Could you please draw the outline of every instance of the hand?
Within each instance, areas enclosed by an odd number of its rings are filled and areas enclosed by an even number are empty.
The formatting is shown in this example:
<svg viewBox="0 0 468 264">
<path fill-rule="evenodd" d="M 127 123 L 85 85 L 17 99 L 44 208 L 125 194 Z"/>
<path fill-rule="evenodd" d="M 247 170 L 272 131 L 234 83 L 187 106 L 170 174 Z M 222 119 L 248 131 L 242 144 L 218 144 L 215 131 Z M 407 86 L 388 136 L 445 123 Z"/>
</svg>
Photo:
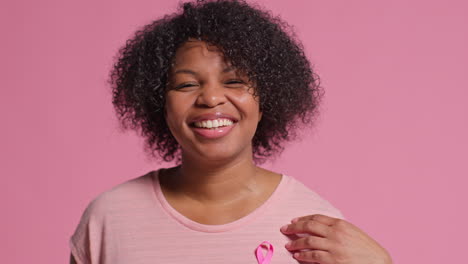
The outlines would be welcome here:
<svg viewBox="0 0 468 264">
<path fill-rule="evenodd" d="M 293 256 L 297 260 L 303 262 L 326 264 L 392 264 L 391 258 L 388 252 L 374 240 L 356 226 L 342 219 L 335 218 L 319 214 L 305 216 L 293 219 L 291 224 L 282 227 L 281 232 L 286 235 L 297 234 L 309 234 L 310 236 L 303 237 L 290 241 L 285 247 L 290 251 L 297 251 Z M 298 251 L 306 248 L 308 251 Z"/>
</svg>

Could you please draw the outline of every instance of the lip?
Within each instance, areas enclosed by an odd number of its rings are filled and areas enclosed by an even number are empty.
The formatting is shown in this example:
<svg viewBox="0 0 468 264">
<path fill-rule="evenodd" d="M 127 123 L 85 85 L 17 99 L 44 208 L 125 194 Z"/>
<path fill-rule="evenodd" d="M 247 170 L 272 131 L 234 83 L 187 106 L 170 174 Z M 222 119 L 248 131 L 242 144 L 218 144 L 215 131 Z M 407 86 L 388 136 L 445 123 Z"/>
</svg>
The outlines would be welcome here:
<svg viewBox="0 0 468 264">
<path fill-rule="evenodd" d="M 195 116 L 194 118 L 190 119 L 189 123 L 189 127 L 199 136 L 206 139 L 217 139 L 225 136 L 230 133 L 231 130 L 237 125 L 238 119 L 228 114 L 220 112 L 216 112 L 214 113 L 207 113 Z M 227 119 L 232 120 L 233 124 L 228 126 L 224 126 L 212 129 L 200 128 L 194 126 L 194 122 L 199 122 L 207 120 L 214 120 L 217 119 Z"/>
<path fill-rule="evenodd" d="M 228 119 L 234 122 L 235 124 L 238 120 L 238 119 L 228 114 L 220 112 L 217 112 L 213 113 L 207 113 L 196 116 L 188 121 L 189 125 L 193 125 L 193 123 L 206 120 L 210 120 L 219 119 L 221 118 Z"/>
<path fill-rule="evenodd" d="M 238 124 L 236 123 L 231 124 L 233 125 L 228 126 L 220 127 L 212 129 L 200 128 L 195 127 L 191 127 L 192 130 L 199 136 L 206 139 L 217 139 L 225 136 L 230 133 L 230 131 Z"/>
</svg>

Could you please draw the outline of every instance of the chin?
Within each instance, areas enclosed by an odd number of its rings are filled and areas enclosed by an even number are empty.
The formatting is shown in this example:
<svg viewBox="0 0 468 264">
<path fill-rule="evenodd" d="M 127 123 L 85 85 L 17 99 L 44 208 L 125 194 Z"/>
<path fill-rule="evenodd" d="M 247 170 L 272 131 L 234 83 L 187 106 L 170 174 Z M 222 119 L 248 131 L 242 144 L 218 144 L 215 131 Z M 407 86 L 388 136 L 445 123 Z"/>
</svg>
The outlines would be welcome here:
<svg viewBox="0 0 468 264">
<path fill-rule="evenodd" d="M 197 151 L 191 153 L 199 160 L 200 159 L 208 161 L 214 161 L 218 162 L 225 161 L 229 161 L 237 158 L 243 155 L 242 153 L 242 149 L 232 149 L 228 148 L 225 144 L 223 145 L 206 147 L 201 149 L 197 149 Z"/>
</svg>

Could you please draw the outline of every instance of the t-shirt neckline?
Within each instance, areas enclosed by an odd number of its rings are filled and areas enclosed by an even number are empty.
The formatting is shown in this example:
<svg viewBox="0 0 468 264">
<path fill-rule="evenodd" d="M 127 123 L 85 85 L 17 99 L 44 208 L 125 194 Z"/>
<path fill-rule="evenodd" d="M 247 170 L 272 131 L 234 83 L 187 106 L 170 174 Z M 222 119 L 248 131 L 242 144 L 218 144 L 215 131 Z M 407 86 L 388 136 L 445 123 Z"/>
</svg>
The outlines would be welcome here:
<svg viewBox="0 0 468 264">
<path fill-rule="evenodd" d="M 192 220 L 179 212 L 169 204 L 162 191 L 159 180 L 159 174 L 160 170 L 150 171 L 150 177 L 152 181 L 153 188 L 158 201 L 162 208 L 168 215 L 179 223 L 190 229 L 201 232 L 214 233 L 224 232 L 233 230 L 243 226 L 254 220 L 262 214 L 280 198 L 290 179 L 287 175 L 283 174 L 279 183 L 276 188 L 267 200 L 253 211 L 249 213 L 249 214 L 229 223 L 218 225 L 210 225 L 202 224 Z"/>
</svg>

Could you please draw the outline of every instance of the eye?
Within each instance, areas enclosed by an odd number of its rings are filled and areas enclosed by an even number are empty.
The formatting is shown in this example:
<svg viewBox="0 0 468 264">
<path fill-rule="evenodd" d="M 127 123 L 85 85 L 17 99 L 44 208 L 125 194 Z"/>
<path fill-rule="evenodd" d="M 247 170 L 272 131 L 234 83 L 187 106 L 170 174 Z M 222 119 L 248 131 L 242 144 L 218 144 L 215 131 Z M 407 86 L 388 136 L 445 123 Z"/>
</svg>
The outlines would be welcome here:
<svg viewBox="0 0 468 264">
<path fill-rule="evenodd" d="M 241 85 L 245 84 L 244 81 L 236 79 L 232 80 L 228 80 L 225 84 L 230 85 Z"/>
<path fill-rule="evenodd" d="M 197 86 L 197 84 L 193 83 L 183 83 L 185 84 L 181 84 L 177 86 L 173 89 L 178 90 L 185 88 L 194 87 L 192 86 Z"/>
</svg>

